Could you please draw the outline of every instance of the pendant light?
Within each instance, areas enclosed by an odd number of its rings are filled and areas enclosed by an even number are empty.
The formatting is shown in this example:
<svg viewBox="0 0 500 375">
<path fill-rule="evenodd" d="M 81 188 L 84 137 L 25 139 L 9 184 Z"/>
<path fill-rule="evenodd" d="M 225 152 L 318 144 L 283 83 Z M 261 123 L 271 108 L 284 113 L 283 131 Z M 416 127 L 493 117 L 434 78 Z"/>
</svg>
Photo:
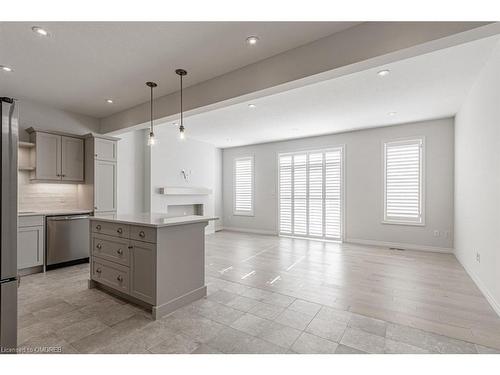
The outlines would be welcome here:
<svg viewBox="0 0 500 375">
<path fill-rule="evenodd" d="M 157 84 L 154 82 L 146 82 L 146 86 L 150 87 L 150 131 L 148 141 L 148 146 L 152 146 L 156 144 L 156 141 L 154 133 L 153 122 L 153 88 L 157 87 Z"/>
<path fill-rule="evenodd" d="M 183 76 L 187 75 L 187 71 L 183 69 L 176 69 L 175 72 L 180 78 L 180 115 L 179 138 L 182 140 L 186 139 L 185 138 L 185 128 L 183 124 Z"/>
</svg>

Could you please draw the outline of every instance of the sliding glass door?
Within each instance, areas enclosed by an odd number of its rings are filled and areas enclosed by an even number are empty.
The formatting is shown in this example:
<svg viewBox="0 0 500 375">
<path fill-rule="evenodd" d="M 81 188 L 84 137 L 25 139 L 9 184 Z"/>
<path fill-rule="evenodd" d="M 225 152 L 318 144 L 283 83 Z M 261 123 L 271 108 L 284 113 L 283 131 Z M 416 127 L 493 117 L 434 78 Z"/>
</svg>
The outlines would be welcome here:
<svg viewBox="0 0 500 375">
<path fill-rule="evenodd" d="M 340 147 L 326 150 L 279 154 L 279 228 L 280 234 L 301 237 L 307 237 L 337 240 L 342 240 L 343 196 L 343 149 Z"/>
</svg>

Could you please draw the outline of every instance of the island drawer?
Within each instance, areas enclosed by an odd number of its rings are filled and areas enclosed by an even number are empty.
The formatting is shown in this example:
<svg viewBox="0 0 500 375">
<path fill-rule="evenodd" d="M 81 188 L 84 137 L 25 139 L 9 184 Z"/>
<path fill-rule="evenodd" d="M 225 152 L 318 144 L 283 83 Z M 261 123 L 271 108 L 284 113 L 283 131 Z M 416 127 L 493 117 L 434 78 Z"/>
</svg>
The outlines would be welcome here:
<svg viewBox="0 0 500 375">
<path fill-rule="evenodd" d="M 130 231 L 129 225 L 118 223 L 113 223 L 104 221 L 100 221 L 92 220 L 91 223 L 91 231 L 94 233 L 98 233 L 123 238 L 129 238 L 129 229 Z"/>
<path fill-rule="evenodd" d="M 118 264 L 101 259 L 93 257 L 92 260 L 92 279 L 96 281 L 112 288 L 128 294 L 129 292 L 129 268 Z"/>
<path fill-rule="evenodd" d="M 130 239 L 135 240 L 153 243 L 156 243 L 156 230 L 155 228 L 140 226 L 135 226 L 131 225 L 130 228 Z"/>
<path fill-rule="evenodd" d="M 92 255 L 100 258 L 118 263 L 126 266 L 130 266 L 130 254 L 129 241 L 126 239 L 118 238 L 111 236 L 99 234 L 93 234 L 91 239 L 92 245 Z"/>
</svg>

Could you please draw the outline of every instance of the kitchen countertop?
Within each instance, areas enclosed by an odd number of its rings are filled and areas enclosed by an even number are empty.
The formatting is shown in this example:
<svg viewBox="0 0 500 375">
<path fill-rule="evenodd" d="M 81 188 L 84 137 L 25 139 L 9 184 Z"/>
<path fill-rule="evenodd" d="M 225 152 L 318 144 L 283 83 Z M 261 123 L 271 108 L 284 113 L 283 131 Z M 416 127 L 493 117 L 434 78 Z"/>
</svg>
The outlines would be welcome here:
<svg viewBox="0 0 500 375">
<path fill-rule="evenodd" d="M 111 215 L 97 214 L 89 219 L 95 220 L 127 224 L 147 226 L 156 228 L 163 227 L 172 226 L 195 223 L 216 220 L 219 218 L 214 217 L 195 215 L 191 215 L 176 217 L 169 217 L 165 214 L 157 213 L 145 213 L 143 214 L 113 214 Z"/>
<path fill-rule="evenodd" d="M 65 215 L 86 214 L 94 212 L 93 210 L 79 209 L 55 209 L 51 210 L 20 210 L 17 215 L 21 217 L 28 216 L 46 216 Z"/>
</svg>

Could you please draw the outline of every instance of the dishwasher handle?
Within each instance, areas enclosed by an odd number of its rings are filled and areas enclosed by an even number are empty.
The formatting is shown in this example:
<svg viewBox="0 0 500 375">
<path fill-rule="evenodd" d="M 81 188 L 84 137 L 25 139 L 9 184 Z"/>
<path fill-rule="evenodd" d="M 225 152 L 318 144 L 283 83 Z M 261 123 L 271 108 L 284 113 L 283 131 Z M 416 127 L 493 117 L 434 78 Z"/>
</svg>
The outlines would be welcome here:
<svg viewBox="0 0 500 375">
<path fill-rule="evenodd" d="M 58 221 L 77 220 L 86 219 L 90 218 L 90 215 L 73 215 L 71 216 L 61 216 L 47 217 L 47 221 Z"/>
</svg>

